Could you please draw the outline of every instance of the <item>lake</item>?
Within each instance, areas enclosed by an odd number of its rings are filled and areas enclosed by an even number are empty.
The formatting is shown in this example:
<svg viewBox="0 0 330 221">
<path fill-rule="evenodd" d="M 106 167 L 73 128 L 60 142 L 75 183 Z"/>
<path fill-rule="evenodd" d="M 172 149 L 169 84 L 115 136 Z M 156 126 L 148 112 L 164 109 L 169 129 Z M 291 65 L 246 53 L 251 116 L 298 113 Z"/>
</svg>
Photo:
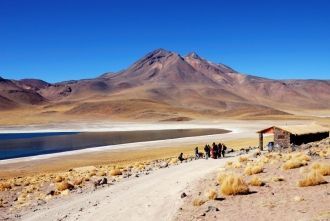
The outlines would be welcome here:
<svg viewBox="0 0 330 221">
<path fill-rule="evenodd" d="M 231 132 L 223 129 L 171 129 L 169 130 L 156 130 L 134 131 L 123 131 L 101 132 L 56 132 L 34 133 L 22 133 L 0 134 L 0 160 L 7 159 L 31 156 L 69 151 L 102 146 L 121 144 L 147 141 L 151 141 L 186 137 L 190 137 L 208 135 L 221 134 Z"/>
</svg>

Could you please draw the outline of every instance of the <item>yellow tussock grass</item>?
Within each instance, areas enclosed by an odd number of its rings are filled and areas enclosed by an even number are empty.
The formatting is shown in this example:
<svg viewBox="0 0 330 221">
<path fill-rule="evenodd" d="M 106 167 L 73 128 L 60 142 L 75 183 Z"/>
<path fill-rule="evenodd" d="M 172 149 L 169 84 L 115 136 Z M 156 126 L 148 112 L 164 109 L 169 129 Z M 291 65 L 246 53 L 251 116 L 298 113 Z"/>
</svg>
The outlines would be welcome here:
<svg viewBox="0 0 330 221">
<path fill-rule="evenodd" d="M 285 162 L 282 166 L 283 169 L 285 170 L 298 168 L 304 166 L 308 164 L 305 160 L 297 158 L 292 158 L 294 159 L 291 159 Z"/>
<path fill-rule="evenodd" d="M 60 183 L 58 183 L 57 182 L 56 187 L 58 191 L 63 191 L 68 189 L 70 190 L 74 188 L 75 187 L 71 184 L 65 181 L 64 181 Z"/>
<path fill-rule="evenodd" d="M 238 160 L 240 163 L 243 163 L 248 161 L 250 159 L 248 157 L 244 156 L 240 156 Z"/>
<path fill-rule="evenodd" d="M 195 206 L 199 206 L 203 205 L 206 201 L 200 198 L 197 198 L 193 200 L 193 205 Z"/>
<path fill-rule="evenodd" d="M 257 176 L 253 176 L 250 181 L 249 184 L 252 186 L 262 186 L 266 184 L 258 177 Z"/>
<path fill-rule="evenodd" d="M 4 182 L 0 183 L 0 191 L 3 191 L 8 190 L 12 188 L 10 183 L 8 182 Z"/>
<path fill-rule="evenodd" d="M 327 183 L 323 176 L 317 171 L 316 170 L 312 170 L 311 172 L 306 175 L 305 176 L 303 179 L 298 181 L 298 186 L 302 187 L 313 186 L 322 184 Z"/>
<path fill-rule="evenodd" d="M 319 163 L 317 162 L 312 164 L 312 169 L 318 171 L 321 175 L 325 176 L 329 176 L 330 174 L 330 164 L 328 163 Z"/>
<path fill-rule="evenodd" d="M 255 164 L 257 165 L 251 165 L 246 167 L 244 171 L 244 172 L 246 175 L 250 175 L 257 174 L 263 172 L 263 167 L 261 165 Z"/>
<path fill-rule="evenodd" d="M 211 189 L 206 193 L 206 197 L 210 200 L 215 200 L 218 196 L 217 192 L 213 189 Z"/>
<path fill-rule="evenodd" d="M 218 184 L 222 184 L 222 183 L 226 177 L 230 175 L 229 173 L 219 173 L 217 177 L 217 182 Z"/>
<path fill-rule="evenodd" d="M 232 195 L 245 194 L 249 193 L 249 188 L 241 176 L 233 174 L 229 174 L 231 175 L 226 176 L 222 182 L 221 184 L 221 188 L 220 189 L 222 194 L 227 195 Z"/>
<path fill-rule="evenodd" d="M 121 170 L 117 169 L 112 169 L 114 170 L 111 170 L 110 174 L 111 176 L 115 176 L 122 175 L 122 174 Z"/>
</svg>

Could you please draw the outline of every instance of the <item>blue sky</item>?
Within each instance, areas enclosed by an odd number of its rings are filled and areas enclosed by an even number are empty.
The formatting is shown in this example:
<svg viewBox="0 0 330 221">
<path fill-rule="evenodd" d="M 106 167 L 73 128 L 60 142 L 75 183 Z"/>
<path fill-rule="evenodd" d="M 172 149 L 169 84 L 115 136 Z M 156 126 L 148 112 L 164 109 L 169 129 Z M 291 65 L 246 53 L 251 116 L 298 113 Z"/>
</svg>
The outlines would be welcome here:
<svg viewBox="0 0 330 221">
<path fill-rule="evenodd" d="M 50 82 L 94 77 L 109 71 L 117 71 L 125 68 L 147 53 L 158 48 L 164 48 L 184 55 L 191 51 L 195 51 L 201 56 L 212 61 L 226 64 L 241 72 L 276 79 L 306 78 L 330 79 L 330 2 L 326 0 L 313 0 L 307 1 L 287 0 L 212 1 L 208 0 L 198 1 L 175 0 L 162 1 L 148 0 L 132 1 L 119 1 L 33 0 L 0 0 L 0 76 L 13 79 L 30 78 L 40 78 Z"/>
</svg>

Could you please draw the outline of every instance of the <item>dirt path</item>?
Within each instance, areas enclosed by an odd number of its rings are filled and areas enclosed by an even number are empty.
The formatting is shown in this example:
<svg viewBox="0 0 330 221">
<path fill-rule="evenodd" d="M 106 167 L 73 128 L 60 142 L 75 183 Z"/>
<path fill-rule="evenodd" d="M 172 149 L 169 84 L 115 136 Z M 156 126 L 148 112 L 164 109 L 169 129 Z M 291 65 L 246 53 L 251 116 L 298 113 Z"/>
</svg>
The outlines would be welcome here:
<svg viewBox="0 0 330 221">
<path fill-rule="evenodd" d="M 213 172 L 224 165 L 226 161 L 234 158 L 227 158 L 223 160 L 216 160 L 212 159 L 206 160 L 199 160 L 155 171 L 149 175 L 125 181 L 106 188 L 89 193 L 84 193 L 74 197 L 69 196 L 63 199 L 57 200 L 48 204 L 43 208 L 37 211 L 26 214 L 22 216 L 23 220 L 96 220 L 100 221 L 105 220 L 171 220 L 182 203 L 181 194 L 183 192 L 196 181 L 209 173 Z"/>
</svg>

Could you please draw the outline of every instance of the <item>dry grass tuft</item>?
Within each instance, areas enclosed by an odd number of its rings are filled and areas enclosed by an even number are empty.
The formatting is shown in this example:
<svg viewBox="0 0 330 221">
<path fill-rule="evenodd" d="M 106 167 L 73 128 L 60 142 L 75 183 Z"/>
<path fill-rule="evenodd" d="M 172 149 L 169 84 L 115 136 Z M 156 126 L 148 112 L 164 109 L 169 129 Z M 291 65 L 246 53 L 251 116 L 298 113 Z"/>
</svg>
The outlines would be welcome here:
<svg viewBox="0 0 330 221">
<path fill-rule="evenodd" d="M 261 165 L 257 164 L 256 165 L 252 165 L 248 166 L 245 168 L 244 172 L 246 175 L 250 175 L 257 174 L 263 172 L 263 167 Z"/>
<path fill-rule="evenodd" d="M 250 181 L 249 184 L 252 186 L 262 186 L 266 184 L 258 177 L 257 176 L 253 176 Z"/>
<path fill-rule="evenodd" d="M 270 179 L 274 182 L 281 182 L 285 180 L 283 177 L 273 177 Z"/>
<path fill-rule="evenodd" d="M 219 173 L 217 177 L 217 179 L 216 179 L 218 184 L 222 184 L 222 183 L 226 177 L 230 175 L 229 173 Z"/>
<path fill-rule="evenodd" d="M 321 175 L 325 176 L 329 176 L 330 174 L 330 164 L 328 163 L 319 163 L 317 162 L 312 164 L 312 169 L 318 171 Z"/>
<path fill-rule="evenodd" d="M 60 183 L 58 183 L 57 182 L 56 187 L 58 191 L 63 191 L 68 189 L 71 190 L 75 187 L 73 185 L 65 181 L 64 181 Z"/>
<path fill-rule="evenodd" d="M 10 183 L 8 182 L 1 182 L 0 185 L 0 191 L 10 190 L 12 187 Z"/>
<path fill-rule="evenodd" d="M 121 170 L 117 169 L 113 169 L 112 171 L 111 169 L 110 175 L 113 176 L 117 176 L 122 175 L 122 174 Z"/>
<path fill-rule="evenodd" d="M 299 167 L 306 166 L 308 164 L 305 160 L 298 158 L 293 158 L 285 162 L 282 166 L 283 169 L 285 170 L 299 168 Z"/>
<path fill-rule="evenodd" d="M 210 200 L 215 200 L 218 196 L 217 192 L 215 191 L 217 190 L 211 189 L 206 193 L 206 197 Z"/>
<path fill-rule="evenodd" d="M 240 156 L 238 160 L 240 163 L 243 163 L 248 161 L 249 159 L 249 158 L 244 156 Z"/>
<path fill-rule="evenodd" d="M 97 175 L 100 176 L 106 176 L 106 172 L 102 170 L 100 171 L 98 171 Z"/>
<path fill-rule="evenodd" d="M 303 180 L 298 181 L 298 186 L 302 187 L 313 186 L 327 183 L 323 176 L 317 171 L 316 170 L 312 170 L 311 172 L 306 175 L 305 176 Z"/>
<path fill-rule="evenodd" d="M 74 180 L 73 184 L 76 185 L 81 185 L 83 182 L 83 178 L 79 178 L 75 180 Z"/>
<path fill-rule="evenodd" d="M 65 179 L 61 176 L 56 176 L 55 181 L 56 182 L 61 182 Z"/>
<path fill-rule="evenodd" d="M 221 184 L 221 188 L 220 189 L 222 194 L 226 195 L 230 195 L 245 194 L 249 193 L 249 188 L 241 176 L 233 174 L 228 174 L 224 179 Z"/>
<path fill-rule="evenodd" d="M 195 206 L 199 206 L 203 205 L 206 201 L 200 198 L 197 198 L 193 200 L 193 205 Z"/>
<path fill-rule="evenodd" d="M 172 160 L 171 158 L 170 164 L 176 164 L 178 162 L 178 158 L 173 158 Z"/>
</svg>

